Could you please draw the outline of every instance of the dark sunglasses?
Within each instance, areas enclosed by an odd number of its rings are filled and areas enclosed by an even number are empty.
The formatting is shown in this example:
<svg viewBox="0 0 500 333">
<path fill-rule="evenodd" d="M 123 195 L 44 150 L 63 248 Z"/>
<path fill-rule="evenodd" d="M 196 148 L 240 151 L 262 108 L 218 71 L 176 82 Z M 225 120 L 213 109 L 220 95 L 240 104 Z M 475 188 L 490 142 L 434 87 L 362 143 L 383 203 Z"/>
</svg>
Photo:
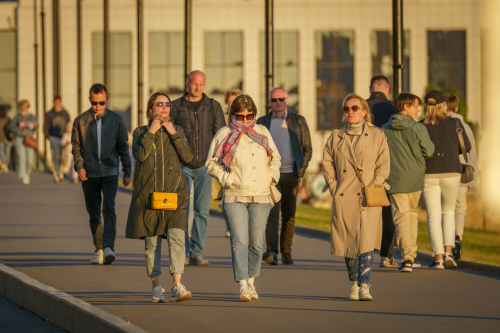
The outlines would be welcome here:
<svg viewBox="0 0 500 333">
<path fill-rule="evenodd" d="M 358 112 L 357 111 L 362 109 L 362 107 L 357 105 L 353 105 L 351 108 L 347 106 L 344 106 L 343 109 L 344 112 L 347 113 L 351 110 L 354 112 Z"/>
<path fill-rule="evenodd" d="M 239 121 L 243 121 L 244 119 L 249 120 L 253 120 L 254 118 L 254 114 L 247 114 L 249 115 L 244 116 L 246 115 L 235 115 L 236 119 Z"/>
<path fill-rule="evenodd" d="M 95 106 L 98 104 L 102 106 L 103 106 L 107 103 L 105 102 L 96 102 L 92 101 L 91 103 L 94 107 Z"/>
<path fill-rule="evenodd" d="M 281 97 L 279 98 L 271 98 L 270 101 L 274 103 L 278 101 L 279 100 L 281 102 L 285 101 L 286 97 Z"/>
<path fill-rule="evenodd" d="M 154 104 L 156 105 L 154 106 L 161 108 L 164 106 L 167 107 L 171 107 L 171 103 L 169 102 L 158 102 Z"/>
</svg>

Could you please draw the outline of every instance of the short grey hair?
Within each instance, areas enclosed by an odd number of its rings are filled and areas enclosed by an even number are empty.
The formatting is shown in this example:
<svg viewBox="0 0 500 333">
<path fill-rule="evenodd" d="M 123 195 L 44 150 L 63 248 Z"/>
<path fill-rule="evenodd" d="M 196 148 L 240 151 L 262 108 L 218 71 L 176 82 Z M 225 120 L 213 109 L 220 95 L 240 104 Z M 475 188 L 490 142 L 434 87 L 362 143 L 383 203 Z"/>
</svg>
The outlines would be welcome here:
<svg viewBox="0 0 500 333">
<path fill-rule="evenodd" d="M 276 87 L 274 88 L 270 91 L 268 96 L 268 100 L 270 100 L 273 92 L 277 90 L 281 90 L 285 92 L 286 98 L 288 98 L 288 94 L 284 88 L 280 87 Z"/>
</svg>

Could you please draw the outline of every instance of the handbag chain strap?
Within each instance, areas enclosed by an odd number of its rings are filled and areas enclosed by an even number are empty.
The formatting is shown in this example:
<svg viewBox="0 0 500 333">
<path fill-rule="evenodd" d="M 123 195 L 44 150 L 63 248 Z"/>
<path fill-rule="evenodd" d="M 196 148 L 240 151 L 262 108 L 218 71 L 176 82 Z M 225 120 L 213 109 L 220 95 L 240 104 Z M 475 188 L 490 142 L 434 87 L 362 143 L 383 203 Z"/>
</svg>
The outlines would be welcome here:
<svg viewBox="0 0 500 333">
<path fill-rule="evenodd" d="M 465 147 L 463 135 L 463 130 L 461 126 L 461 123 L 459 119 L 453 118 L 454 122 L 455 120 L 456 128 L 456 132 L 457 130 L 460 146 L 461 151 L 467 164 L 469 164 L 468 154 L 467 153 Z"/>
<path fill-rule="evenodd" d="M 157 159 L 157 152 L 155 143 L 153 141 L 154 155 L 154 192 L 157 192 L 157 169 L 156 165 Z M 160 130 L 160 137 L 162 145 L 162 188 L 163 190 L 164 182 L 164 166 L 163 145 L 162 134 Z M 147 127 L 148 131 L 149 129 L 149 124 Z"/>
</svg>

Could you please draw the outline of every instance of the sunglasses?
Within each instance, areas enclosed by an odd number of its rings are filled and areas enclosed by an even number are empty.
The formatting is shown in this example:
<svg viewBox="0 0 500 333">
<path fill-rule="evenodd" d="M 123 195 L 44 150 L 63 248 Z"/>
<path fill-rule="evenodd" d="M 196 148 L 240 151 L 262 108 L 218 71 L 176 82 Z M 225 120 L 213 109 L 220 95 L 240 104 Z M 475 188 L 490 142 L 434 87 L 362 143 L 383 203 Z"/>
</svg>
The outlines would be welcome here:
<svg viewBox="0 0 500 333">
<path fill-rule="evenodd" d="M 243 121 L 244 119 L 249 120 L 253 120 L 254 118 L 254 114 L 247 114 L 249 115 L 244 116 L 246 115 L 235 115 L 236 119 L 239 121 Z"/>
<path fill-rule="evenodd" d="M 155 103 L 155 106 L 161 108 L 164 106 L 168 108 L 169 107 L 171 107 L 171 103 L 169 102 L 159 102 Z"/>
<path fill-rule="evenodd" d="M 91 103 L 94 107 L 95 106 L 98 104 L 102 106 L 106 105 L 106 101 L 104 102 L 96 102 L 92 101 Z"/>
<path fill-rule="evenodd" d="M 285 101 L 286 97 L 281 97 L 279 98 L 271 98 L 270 101 L 274 103 L 278 101 L 279 100 L 281 102 Z"/>
<path fill-rule="evenodd" d="M 357 105 L 353 105 L 351 108 L 347 106 L 345 106 L 344 105 L 343 110 L 345 113 L 349 113 L 350 110 L 354 111 L 352 112 L 357 112 L 357 111 L 362 109 L 362 107 Z"/>
</svg>

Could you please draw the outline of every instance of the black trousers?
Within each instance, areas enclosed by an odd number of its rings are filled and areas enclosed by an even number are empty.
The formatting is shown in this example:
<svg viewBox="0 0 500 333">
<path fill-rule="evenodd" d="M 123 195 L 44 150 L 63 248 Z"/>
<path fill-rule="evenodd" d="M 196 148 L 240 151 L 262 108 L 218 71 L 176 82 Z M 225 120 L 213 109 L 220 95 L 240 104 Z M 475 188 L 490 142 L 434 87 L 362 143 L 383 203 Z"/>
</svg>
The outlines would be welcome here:
<svg viewBox="0 0 500 333">
<path fill-rule="evenodd" d="M 380 252 L 380 256 L 392 258 L 393 249 L 394 245 L 395 225 L 392 217 L 391 206 L 386 207 L 382 207 L 382 220 L 383 224 L 382 233 L 382 239 Z"/>
<path fill-rule="evenodd" d="M 96 251 L 108 247 L 114 251 L 114 244 L 116 236 L 116 224 L 115 201 L 118 185 L 118 176 L 105 176 L 107 177 L 90 178 L 86 181 L 82 182 L 82 186 L 85 199 L 86 208 L 90 218 L 90 226 Z M 102 206 L 102 214 L 105 222 L 101 224 L 101 204 Z"/>
<path fill-rule="evenodd" d="M 275 204 L 275 205 L 271 210 L 268 219 L 266 229 L 266 237 L 267 251 L 274 251 L 284 253 L 292 253 L 292 245 L 295 227 L 295 221 L 297 188 L 299 177 L 293 173 L 280 173 L 280 179 L 276 187 L 282 195 L 281 201 Z M 281 235 L 279 235 L 279 215 L 281 209 L 282 218 Z M 278 251 L 278 244 L 279 246 L 280 251 Z"/>
</svg>

